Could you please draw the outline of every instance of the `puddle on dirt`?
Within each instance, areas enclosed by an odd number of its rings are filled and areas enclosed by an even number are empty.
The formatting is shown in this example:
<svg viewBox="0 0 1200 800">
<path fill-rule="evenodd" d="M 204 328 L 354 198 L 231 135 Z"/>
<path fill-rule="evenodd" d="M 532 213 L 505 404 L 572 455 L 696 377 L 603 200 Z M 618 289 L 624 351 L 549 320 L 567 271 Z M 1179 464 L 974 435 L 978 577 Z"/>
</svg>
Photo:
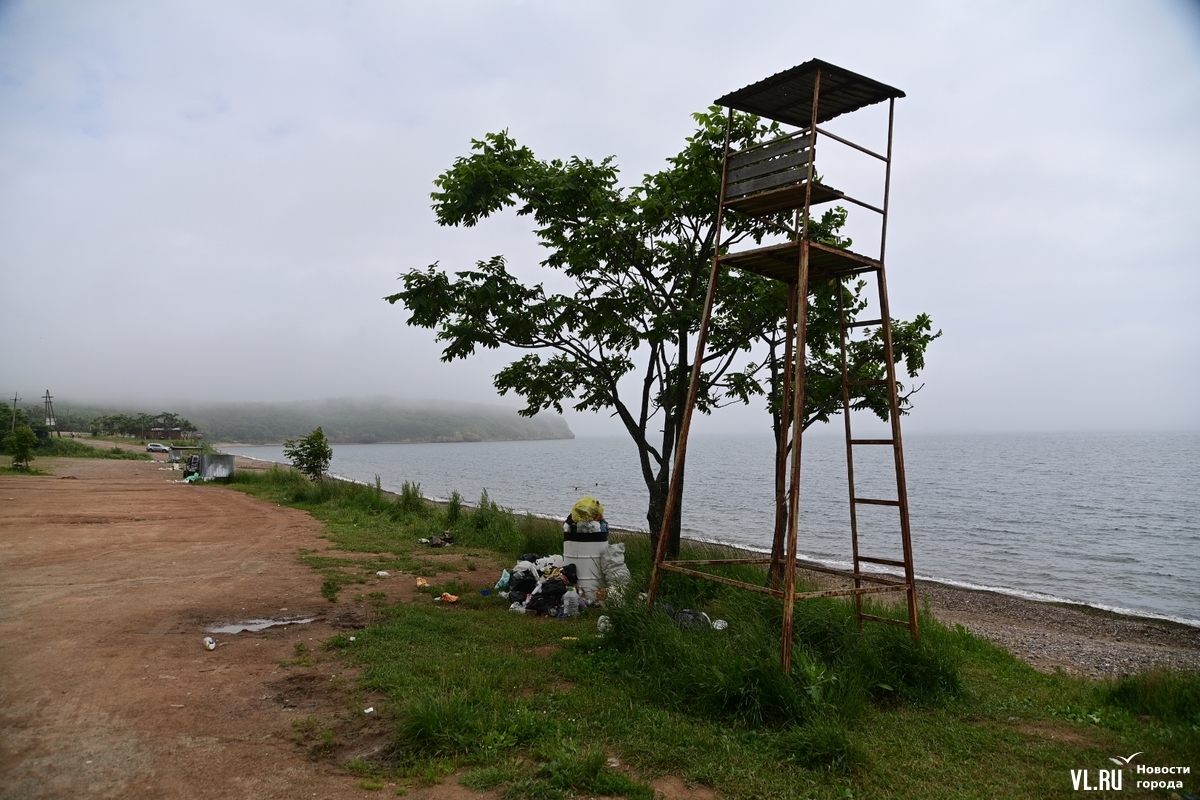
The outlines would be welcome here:
<svg viewBox="0 0 1200 800">
<path fill-rule="evenodd" d="M 307 617 L 305 618 L 270 619 L 255 619 L 214 627 L 207 629 L 208 633 L 233 634 L 244 632 L 258 632 L 276 626 L 310 623 L 314 621 L 317 617 Z"/>
</svg>

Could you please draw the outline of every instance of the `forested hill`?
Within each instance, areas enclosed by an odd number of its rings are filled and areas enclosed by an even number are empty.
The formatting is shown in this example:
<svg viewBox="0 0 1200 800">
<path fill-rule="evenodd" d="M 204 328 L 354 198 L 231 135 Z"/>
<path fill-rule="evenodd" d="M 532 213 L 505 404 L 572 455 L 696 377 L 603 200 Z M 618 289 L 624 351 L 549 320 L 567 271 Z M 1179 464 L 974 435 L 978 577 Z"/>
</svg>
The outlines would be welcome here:
<svg viewBox="0 0 1200 800">
<path fill-rule="evenodd" d="M 208 441 L 217 442 L 259 444 L 277 443 L 306 435 L 319 425 L 332 443 L 441 442 L 571 439 L 574 435 L 565 421 L 558 414 L 545 413 L 529 418 L 519 416 L 514 408 L 500 406 L 400 401 L 392 399 L 355 400 L 341 399 L 311 402 L 265 403 L 217 403 L 182 406 L 179 410 L 198 427 Z"/>
</svg>

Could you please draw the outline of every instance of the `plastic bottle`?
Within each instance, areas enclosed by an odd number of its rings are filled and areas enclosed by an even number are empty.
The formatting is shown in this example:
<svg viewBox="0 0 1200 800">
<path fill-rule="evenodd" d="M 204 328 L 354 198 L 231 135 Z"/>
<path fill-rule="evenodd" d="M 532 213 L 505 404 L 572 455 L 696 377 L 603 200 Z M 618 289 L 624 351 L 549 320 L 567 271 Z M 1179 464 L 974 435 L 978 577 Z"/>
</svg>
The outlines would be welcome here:
<svg viewBox="0 0 1200 800">
<path fill-rule="evenodd" d="M 569 589 L 563 596 L 562 600 L 563 612 L 565 616 L 570 617 L 579 613 L 580 609 L 580 598 L 574 589 Z"/>
</svg>

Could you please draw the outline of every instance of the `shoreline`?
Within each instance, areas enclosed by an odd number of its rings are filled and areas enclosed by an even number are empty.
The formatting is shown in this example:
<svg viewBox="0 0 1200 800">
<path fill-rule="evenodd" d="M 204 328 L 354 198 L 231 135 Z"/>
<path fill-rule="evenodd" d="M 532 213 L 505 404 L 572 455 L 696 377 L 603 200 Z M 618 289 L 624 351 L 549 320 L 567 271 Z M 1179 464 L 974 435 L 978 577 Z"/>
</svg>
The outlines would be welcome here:
<svg viewBox="0 0 1200 800">
<path fill-rule="evenodd" d="M 1200 619 L 1194 620 L 1155 612 L 1111 606 L 1012 587 L 980 585 L 955 579 L 917 574 L 917 585 L 939 586 L 959 591 L 994 595 L 1024 602 L 1074 609 L 1082 613 L 1149 623 L 1160 623 L 1188 630 L 1200 631 Z M 687 541 L 724 548 L 739 553 L 762 555 L 770 552 L 716 540 L 696 537 L 684 537 Z M 631 536 L 649 536 L 647 531 L 609 526 L 611 532 Z M 290 464 L 238 454 L 235 458 L 288 468 Z M 806 559 L 822 565 L 850 569 L 849 563 L 815 558 Z M 330 473 L 331 478 L 361 485 L 372 485 L 346 476 Z M 448 499 L 422 495 L 423 499 L 443 506 Z M 558 520 L 559 516 L 530 513 L 535 518 Z M 219 450 L 221 446 L 258 446 L 233 443 L 222 443 L 213 447 Z M 887 570 L 876 570 L 882 574 L 894 574 Z M 464 502 L 464 506 L 475 508 L 472 504 Z"/>
<path fill-rule="evenodd" d="M 1200 627 L 1169 619 L 1145 615 L 1121 613 L 1081 603 L 1030 598 L 982 587 L 978 588 L 918 577 L 917 583 L 922 605 L 939 621 L 952 627 L 957 625 L 1004 648 L 1042 672 L 1058 671 L 1100 679 L 1112 678 L 1159 669 L 1200 671 Z M 236 455 L 238 468 L 256 470 L 287 465 L 265 459 Z M 611 528 L 610 532 L 632 536 L 648 536 L 645 531 Z M 690 539 L 702 544 L 737 549 L 727 545 Z M 820 573 L 808 573 L 816 580 L 823 577 Z M 338 475 L 333 478 L 363 484 Z M 445 502 L 426 497 L 433 503 Z"/>
</svg>

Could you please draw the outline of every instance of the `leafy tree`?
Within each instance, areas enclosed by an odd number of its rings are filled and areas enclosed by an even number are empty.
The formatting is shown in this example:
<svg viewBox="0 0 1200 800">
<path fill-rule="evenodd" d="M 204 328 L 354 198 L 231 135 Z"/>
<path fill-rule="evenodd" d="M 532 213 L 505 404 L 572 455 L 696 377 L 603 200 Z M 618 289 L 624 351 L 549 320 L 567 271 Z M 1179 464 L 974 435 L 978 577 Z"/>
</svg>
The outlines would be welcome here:
<svg viewBox="0 0 1200 800">
<path fill-rule="evenodd" d="M 318 480 L 327 472 L 333 453 L 321 427 L 317 427 L 309 435 L 298 440 L 287 440 L 284 444 L 284 454 L 295 468 L 299 469 L 313 480 Z"/>
<path fill-rule="evenodd" d="M 15 411 L 13 407 L 7 403 L 0 402 L 0 436 L 6 436 L 15 430 L 15 428 L 23 425 L 27 426 L 31 426 L 31 420 L 28 412 L 24 409 L 18 407 Z M 14 422 L 14 413 L 16 418 Z"/>
<path fill-rule="evenodd" d="M 525 416 L 569 402 L 578 411 L 612 409 L 633 440 L 649 496 L 647 519 L 652 537 L 658 539 L 669 489 L 673 457 L 717 232 L 716 215 L 726 125 L 721 108 L 694 115 L 699 127 L 662 171 L 644 176 L 640 185 L 622 190 L 613 158 L 541 161 L 502 131 L 472 142 L 472 151 L 436 179 L 432 205 L 440 225 L 470 227 L 507 207 L 533 219 L 537 237 L 550 254 L 540 265 L 573 281 L 574 292 L 548 292 L 542 283 L 525 285 L 508 271 L 504 256 L 495 256 L 451 277 L 436 264 L 401 275 L 404 289 L 384 299 L 409 308 L 408 324 L 437 330 L 445 361 L 466 358 L 480 348 L 507 346 L 528 352 L 498 372 L 493 381 L 502 395 L 512 391 L 526 399 Z M 786 287 L 781 283 L 739 271 L 727 271 L 716 297 L 696 407 L 705 414 L 724 404 L 766 394 L 778 436 Z M 829 368 L 840 375 L 836 324 L 837 284 L 812 287 L 807 375 L 804 427 L 840 411 L 842 384 L 828 381 Z M 915 376 L 931 338 L 928 316 L 896 325 L 895 354 Z M 766 219 L 726 215 L 723 245 L 758 242 L 794 221 L 783 213 Z M 730 138 L 735 149 L 780 135 L 779 127 L 747 114 L 734 114 Z M 850 244 L 839 236 L 847 212 L 838 207 L 809 222 L 810 234 L 834 245 Z M 855 374 L 882 370 L 882 347 L 863 343 L 853 355 Z M 856 395 L 856 405 L 887 415 L 886 395 Z M 842 300 L 851 310 L 863 307 L 861 282 L 842 289 Z M 677 553 L 679 529 L 677 514 L 669 551 Z M 742 363 L 758 352 L 761 360 Z"/>
<path fill-rule="evenodd" d="M 4 440 L 4 446 L 6 450 L 12 457 L 12 468 L 28 469 L 33 457 L 33 451 L 38 442 L 37 436 L 28 425 L 19 425 L 14 431 L 6 436 Z"/>
</svg>

